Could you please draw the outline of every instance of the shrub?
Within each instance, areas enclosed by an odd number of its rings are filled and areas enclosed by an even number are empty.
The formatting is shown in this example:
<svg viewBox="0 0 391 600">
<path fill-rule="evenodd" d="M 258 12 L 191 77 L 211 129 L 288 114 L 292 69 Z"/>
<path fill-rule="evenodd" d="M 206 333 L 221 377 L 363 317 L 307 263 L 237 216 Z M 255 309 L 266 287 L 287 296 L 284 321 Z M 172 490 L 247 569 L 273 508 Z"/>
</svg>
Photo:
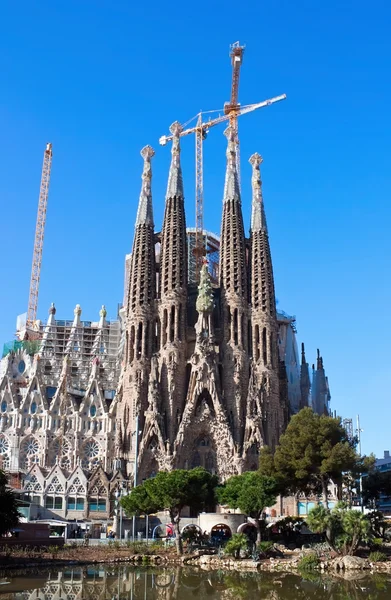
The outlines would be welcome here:
<svg viewBox="0 0 391 600">
<path fill-rule="evenodd" d="M 299 571 L 300 570 L 304 570 L 304 571 L 317 569 L 319 566 L 320 561 L 318 557 L 314 554 L 307 554 L 301 558 L 298 564 Z"/>
<path fill-rule="evenodd" d="M 387 561 L 387 556 L 385 553 L 378 551 L 374 551 L 369 554 L 369 561 L 372 562 L 383 562 Z"/>
<path fill-rule="evenodd" d="M 234 557 L 235 558 L 239 558 L 241 550 L 248 550 L 248 537 L 244 534 L 238 533 L 233 535 L 231 539 L 226 543 L 224 551 L 225 553 Z"/>
<path fill-rule="evenodd" d="M 383 546 L 383 542 L 382 538 L 380 538 L 376 537 L 372 539 L 371 544 L 371 548 L 375 549 L 373 550 L 378 550 Z"/>
<path fill-rule="evenodd" d="M 259 554 L 268 555 L 272 549 L 274 545 L 274 543 L 270 541 L 261 541 L 257 546 L 257 551 Z"/>
</svg>

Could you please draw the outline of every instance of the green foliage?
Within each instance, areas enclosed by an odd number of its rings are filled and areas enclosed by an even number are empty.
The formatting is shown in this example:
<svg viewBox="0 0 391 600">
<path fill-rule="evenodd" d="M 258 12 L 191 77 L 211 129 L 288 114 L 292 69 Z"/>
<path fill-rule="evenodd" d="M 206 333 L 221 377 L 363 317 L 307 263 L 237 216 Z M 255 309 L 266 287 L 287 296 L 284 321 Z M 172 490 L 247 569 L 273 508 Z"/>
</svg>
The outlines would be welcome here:
<svg viewBox="0 0 391 600">
<path fill-rule="evenodd" d="M 374 551 L 370 553 L 368 558 L 370 562 L 383 562 L 387 561 L 387 556 L 385 553 L 378 551 Z"/>
<path fill-rule="evenodd" d="M 311 554 L 304 555 L 300 560 L 298 564 L 298 569 L 301 571 L 309 571 L 317 569 L 319 567 L 320 561 L 318 557 L 314 554 L 310 553 Z"/>
<path fill-rule="evenodd" d="M 53 559 L 58 555 L 60 551 L 60 547 L 58 546 L 52 545 L 48 547 L 48 553 L 51 554 Z"/>
<path fill-rule="evenodd" d="M 259 554 L 268 555 L 269 555 L 274 545 L 274 543 L 270 541 L 262 541 L 257 544 L 257 545 L 256 549 Z"/>
<path fill-rule="evenodd" d="M 179 528 L 180 517 L 182 510 L 186 505 L 196 511 L 200 511 L 215 503 L 215 489 L 217 485 L 217 478 L 201 467 L 190 470 L 176 470 L 169 472 L 159 472 L 155 478 L 146 480 L 143 484 L 138 486 L 127 496 L 122 499 L 121 503 L 127 515 L 132 515 L 138 512 L 144 512 L 148 514 L 161 510 L 168 510 L 175 530 L 177 550 L 180 555 L 183 551 L 181 534 Z"/>
<path fill-rule="evenodd" d="M 20 515 L 18 511 L 16 498 L 12 490 L 7 487 L 8 481 L 6 474 L 0 469 L 0 536 L 15 527 L 16 527 L 19 522 Z"/>
<path fill-rule="evenodd" d="M 372 534 L 376 537 L 384 538 L 387 530 L 390 526 L 390 522 L 386 519 L 385 520 L 384 514 L 380 511 L 371 511 L 367 516 L 371 524 Z"/>
<path fill-rule="evenodd" d="M 248 539 L 246 535 L 241 533 L 235 533 L 231 538 L 226 544 L 224 550 L 225 553 L 234 557 L 235 558 L 240 558 L 240 551 L 246 551 L 248 548 Z"/>
<path fill-rule="evenodd" d="M 340 419 L 314 413 L 308 406 L 292 417 L 285 432 L 281 437 L 273 458 L 269 450 L 264 449 L 261 453 L 260 462 L 260 472 L 268 475 L 272 474 L 286 493 L 307 492 L 322 492 L 325 503 L 327 500 L 327 486 L 331 480 L 336 484 L 342 485 L 343 473 L 356 469 L 360 459 L 355 451 L 354 445 L 349 440 L 345 429 L 342 425 Z"/>
<path fill-rule="evenodd" d="M 371 548 L 373 548 L 375 550 L 381 549 L 383 545 L 383 541 L 382 538 L 378 538 L 376 537 L 371 540 Z"/>
<path fill-rule="evenodd" d="M 226 483 L 218 489 L 217 494 L 220 503 L 234 509 L 238 508 L 246 514 L 255 519 L 257 525 L 258 535 L 258 541 L 260 541 L 260 532 L 261 528 L 260 521 L 263 512 L 266 507 L 274 505 L 276 501 L 277 491 L 277 484 L 274 478 L 255 472 L 247 472 L 240 475 L 234 476 L 228 479 Z"/>
<path fill-rule="evenodd" d="M 140 513 L 149 515 L 158 511 L 159 507 L 153 495 L 153 480 L 147 480 L 142 484 L 137 486 L 131 490 L 130 494 L 121 498 L 120 502 L 127 516 L 132 516 Z"/>
<path fill-rule="evenodd" d="M 322 506 L 318 506 L 311 510 L 307 518 L 307 523 L 310 529 L 316 533 L 324 533 L 330 546 L 339 553 L 345 555 L 352 555 L 357 549 L 358 545 L 362 542 L 367 541 L 370 537 L 371 525 L 367 516 L 356 510 L 347 509 L 343 503 L 339 503 L 334 509 L 330 511 Z"/>
</svg>

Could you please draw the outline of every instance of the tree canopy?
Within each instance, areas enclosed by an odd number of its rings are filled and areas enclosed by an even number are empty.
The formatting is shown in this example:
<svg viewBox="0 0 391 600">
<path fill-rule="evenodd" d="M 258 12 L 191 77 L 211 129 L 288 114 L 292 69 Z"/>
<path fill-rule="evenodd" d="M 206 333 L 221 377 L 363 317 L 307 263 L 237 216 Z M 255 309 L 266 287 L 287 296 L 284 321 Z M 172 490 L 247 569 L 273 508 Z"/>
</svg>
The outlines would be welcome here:
<svg viewBox="0 0 391 600">
<path fill-rule="evenodd" d="M 350 509 L 343 503 L 339 503 L 335 508 L 330 511 L 323 506 L 318 506 L 311 510 L 306 520 L 309 527 L 313 532 L 320 533 L 324 533 L 329 544 L 336 552 L 345 555 L 353 555 L 361 541 L 366 541 L 370 538 L 371 530 L 371 524 L 368 516 L 363 514 L 359 511 Z"/>
<path fill-rule="evenodd" d="M 16 526 L 19 522 L 20 515 L 17 508 L 17 504 L 15 494 L 7 487 L 8 481 L 6 474 L 0 470 L 0 536 Z"/>
<path fill-rule="evenodd" d="M 273 457 L 267 448 L 262 449 L 260 460 L 260 473 L 274 476 L 284 493 L 295 493 L 299 491 L 306 493 L 322 493 L 325 506 L 327 507 L 328 484 L 332 481 L 341 487 L 344 472 L 357 470 L 360 459 L 355 450 L 355 445 L 348 437 L 346 430 L 342 425 L 340 419 L 314 413 L 312 409 L 307 407 L 292 417 L 285 432 L 280 438 Z"/>
<path fill-rule="evenodd" d="M 234 509 L 239 508 L 241 511 L 254 519 L 257 529 L 257 542 L 261 541 L 261 526 L 262 514 L 265 508 L 275 504 L 278 491 L 277 481 L 272 477 L 255 472 L 244 472 L 246 473 L 229 478 L 225 484 L 218 489 L 218 499 L 220 503 Z"/>
<path fill-rule="evenodd" d="M 182 544 L 182 538 L 180 533 L 179 524 L 183 507 L 188 506 L 197 511 L 201 511 L 209 506 L 213 508 L 215 501 L 215 489 L 217 485 L 217 478 L 201 467 L 190 470 L 176 470 L 169 472 L 159 472 L 155 478 L 146 481 L 132 490 L 130 494 L 121 501 L 126 513 L 132 515 L 139 511 L 149 514 L 161 510 L 168 510 L 175 531 L 177 550 L 180 555 L 183 551 Z"/>
</svg>

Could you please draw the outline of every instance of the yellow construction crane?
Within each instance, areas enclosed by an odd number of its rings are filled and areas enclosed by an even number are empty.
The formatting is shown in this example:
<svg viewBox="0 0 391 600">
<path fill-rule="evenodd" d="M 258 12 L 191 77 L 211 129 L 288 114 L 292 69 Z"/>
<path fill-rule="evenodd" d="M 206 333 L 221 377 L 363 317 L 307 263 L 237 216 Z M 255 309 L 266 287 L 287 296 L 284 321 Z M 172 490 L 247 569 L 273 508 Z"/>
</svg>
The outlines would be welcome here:
<svg viewBox="0 0 391 600">
<path fill-rule="evenodd" d="M 194 133 L 196 142 L 196 231 L 195 254 L 196 267 L 195 271 L 197 280 L 202 262 L 202 257 L 204 254 L 203 231 L 203 141 L 206 137 L 209 130 L 213 127 L 232 118 L 231 110 L 228 113 L 211 120 L 203 122 L 203 117 L 206 113 L 200 112 L 197 116 L 197 121 L 196 126 L 181 130 L 180 136 L 183 137 Z M 248 105 L 235 109 L 235 120 L 240 116 L 264 107 L 269 106 L 286 98 L 286 93 L 258 103 Z M 173 139 L 172 135 L 168 136 L 162 136 L 159 140 L 160 145 L 165 145 Z"/>
<path fill-rule="evenodd" d="M 42 172 L 35 234 L 33 257 L 31 273 L 27 319 L 27 328 L 31 328 L 36 320 L 40 277 L 44 236 L 50 179 L 52 160 L 52 143 L 47 143 L 44 153 Z"/>
</svg>

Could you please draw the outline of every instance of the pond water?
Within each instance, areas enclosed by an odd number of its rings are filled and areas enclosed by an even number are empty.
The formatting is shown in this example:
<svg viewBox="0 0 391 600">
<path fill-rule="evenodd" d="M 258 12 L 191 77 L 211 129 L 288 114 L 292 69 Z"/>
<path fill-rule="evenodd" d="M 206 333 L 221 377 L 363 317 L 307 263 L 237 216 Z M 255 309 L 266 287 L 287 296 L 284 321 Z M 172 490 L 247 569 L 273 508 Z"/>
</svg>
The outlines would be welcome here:
<svg viewBox="0 0 391 600">
<path fill-rule="evenodd" d="M 198 571 L 191 569 L 171 568 L 163 569 L 92 566 L 80 568 L 22 573 L 0 572 L 0 600 L 169 600 L 212 599 L 285 600 L 307 599 L 320 600 L 389 600 L 391 596 L 391 576 L 377 574 L 369 576 L 356 573 L 348 579 L 308 574 L 304 577 L 290 574 L 244 573 L 220 571 Z"/>
</svg>

